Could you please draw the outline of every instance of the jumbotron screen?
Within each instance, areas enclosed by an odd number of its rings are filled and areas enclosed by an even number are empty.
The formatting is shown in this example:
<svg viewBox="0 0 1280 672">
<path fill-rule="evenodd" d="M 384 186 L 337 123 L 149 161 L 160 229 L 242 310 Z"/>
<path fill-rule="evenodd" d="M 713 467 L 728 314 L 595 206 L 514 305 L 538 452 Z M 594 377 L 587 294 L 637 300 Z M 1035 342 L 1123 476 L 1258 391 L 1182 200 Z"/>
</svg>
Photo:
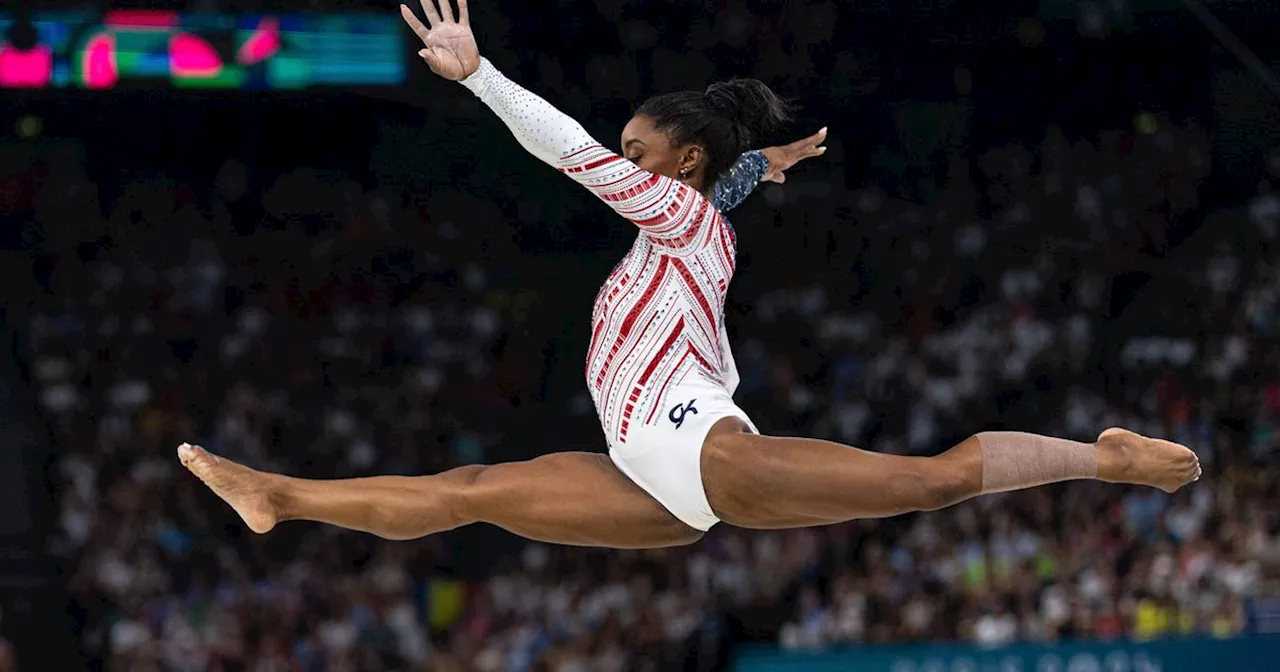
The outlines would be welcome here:
<svg viewBox="0 0 1280 672">
<path fill-rule="evenodd" d="M 39 13 L 25 26 L 15 26 L 14 16 L 0 13 L 0 88 L 68 88 L 109 89 L 126 84 L 169 83 L 180 87 L 203 88 L 290 89 L 321 85 L 394 85 L 402 82 L 405 71 L 404 35 L 397 15 L 344 14 L 304 15 L 231 15 L 129 10 L 100 13 Z M 26 39 L 14 38 L 25 31 Z"/>
</svg>

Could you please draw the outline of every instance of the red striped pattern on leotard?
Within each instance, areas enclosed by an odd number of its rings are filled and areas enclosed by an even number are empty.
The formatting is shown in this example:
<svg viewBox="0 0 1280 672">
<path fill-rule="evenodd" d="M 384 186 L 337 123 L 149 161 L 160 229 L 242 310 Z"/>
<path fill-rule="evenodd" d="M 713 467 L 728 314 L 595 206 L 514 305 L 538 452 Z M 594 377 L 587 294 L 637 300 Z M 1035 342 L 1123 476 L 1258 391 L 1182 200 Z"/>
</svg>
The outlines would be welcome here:
<svg viewBox="0 0 1280 672">
<path fill-rule="evenodd" d="M 667 402 L 664 393 L 688 375 L 698 375 L 707 383 L 724 386 L 738 379 L 730 357 L 724 352 L 723 317 L 725 295 L 734 270 L 735 241 L 727 222 L 700 193 L 682 183 L 647 172 L 597 144 L 561 158 L 559 169 L 583 185 L 641 229 L 635 243 L 598 292 L 593 311 L 591 342 L 584 372 L 603 427 L 612 446 L 624 444 L 636 424 L 662 422 L 667 418 L 659 406 Z"/>
<path fill-rule="evenodd" d="M 724 297 L 734 270 L 735 240 L 730 226 L 708 200 L 686 184 L 644 170 L 600 145 L 575 121 L 544 100 L 506 78 L 484 58 L 476 72 L 461 82 L 491 108 L 526 150 L 590 190 L 607 205 L 641 230 L 631 250 L 608 278 L 595 300 L 586 370 L 587 382 L 610 446 L 622 445 L 639 424 L 667 421 L 661 405 L 687 402 L 664 399 L 664 392 L 695 375 L 705 384 L 723 386 L 731 395 L 738 379 L 723 327 Z"/>
</svg>

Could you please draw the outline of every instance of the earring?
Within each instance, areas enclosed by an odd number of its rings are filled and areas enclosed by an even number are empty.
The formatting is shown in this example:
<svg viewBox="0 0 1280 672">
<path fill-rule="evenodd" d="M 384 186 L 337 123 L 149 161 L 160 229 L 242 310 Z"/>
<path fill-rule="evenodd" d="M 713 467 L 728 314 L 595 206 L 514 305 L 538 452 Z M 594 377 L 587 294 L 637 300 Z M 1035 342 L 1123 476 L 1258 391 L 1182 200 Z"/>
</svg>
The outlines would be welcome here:
<svg viewBox="0 0 1280 672">
<path fill-rule="evenodd" d="M 691 169 L 686 167 L 687 168 L 682 168 L 679 172 L 681 179 L 687 178 L 688 175 L 691 171 Z"/>
</svg>

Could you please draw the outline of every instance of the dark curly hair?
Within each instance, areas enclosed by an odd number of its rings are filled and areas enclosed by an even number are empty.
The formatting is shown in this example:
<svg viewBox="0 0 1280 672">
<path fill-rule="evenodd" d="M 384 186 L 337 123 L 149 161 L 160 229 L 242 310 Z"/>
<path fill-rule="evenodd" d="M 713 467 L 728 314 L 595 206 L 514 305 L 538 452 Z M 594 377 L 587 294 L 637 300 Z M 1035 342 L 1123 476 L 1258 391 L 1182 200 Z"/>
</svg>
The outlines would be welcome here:
<svg viewBox="0 0 1280 672">
<path fill-rule="evenodd" d="M 634 113 L 653 120 L 656 129 L 668 135 L 675 144 L 701 144 L 707 152 L 706 178 L 713 183 L 732 166 L 739 155 L 767 135 L 780 129 L 791 117 L 793 106 L 780 97 L 761 81 L 753 79 L 734 79 L 710 84 L 705 92 L 683 91 L 654 96 L 645 101 Z"/>
</svg>

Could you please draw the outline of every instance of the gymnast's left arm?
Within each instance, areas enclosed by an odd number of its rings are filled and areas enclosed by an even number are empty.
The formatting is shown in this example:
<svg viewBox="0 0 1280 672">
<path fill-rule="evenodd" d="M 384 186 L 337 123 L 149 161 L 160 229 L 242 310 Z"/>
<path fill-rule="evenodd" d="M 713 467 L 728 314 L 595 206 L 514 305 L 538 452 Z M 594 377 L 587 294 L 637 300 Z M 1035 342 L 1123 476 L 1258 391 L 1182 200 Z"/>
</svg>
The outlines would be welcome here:
<svg viewBox="0 0 1280 672">
<path fill-rule="evenodd" d="M 740 205 L 754 190 L 759 183 L 766 181 L 780 183 L 785 182 L 785 172 L 802 160 L 824 154 L 827 148 L 822 144 L 828 135 L 825 126 L 815 134 L 792 143 L 743 153 L 731 168 L 713 187 L 713 203 L 719 212 L 726 212 Z"/>
<path fill-rule="evenodd" d="M 763 152 L 758 150 L 752 150 L 742 154 L 735 163 L 716 183 L 713 188 L 712 201 L 715 208 L 722 213 L 727 212 L 741 204 L 764 178 L 768 171 L 769 163 Z"/>
</svg>

